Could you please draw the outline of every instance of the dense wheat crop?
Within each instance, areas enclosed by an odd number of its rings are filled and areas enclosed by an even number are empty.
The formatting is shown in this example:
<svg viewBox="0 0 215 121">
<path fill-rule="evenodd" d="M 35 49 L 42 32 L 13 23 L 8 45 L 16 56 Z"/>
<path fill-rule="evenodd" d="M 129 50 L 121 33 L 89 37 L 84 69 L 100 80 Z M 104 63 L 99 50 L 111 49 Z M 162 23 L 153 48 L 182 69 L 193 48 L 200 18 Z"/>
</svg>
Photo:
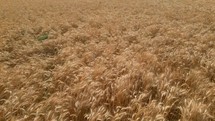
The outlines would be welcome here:
<svg viewBox="0 0 215 121">
<path fill-rule="evenodd" d="M 0 0 L 0 121 L 83 121 L 87 120 L 92 121 L 215 121 L 215 0 Z"/>
</svg>

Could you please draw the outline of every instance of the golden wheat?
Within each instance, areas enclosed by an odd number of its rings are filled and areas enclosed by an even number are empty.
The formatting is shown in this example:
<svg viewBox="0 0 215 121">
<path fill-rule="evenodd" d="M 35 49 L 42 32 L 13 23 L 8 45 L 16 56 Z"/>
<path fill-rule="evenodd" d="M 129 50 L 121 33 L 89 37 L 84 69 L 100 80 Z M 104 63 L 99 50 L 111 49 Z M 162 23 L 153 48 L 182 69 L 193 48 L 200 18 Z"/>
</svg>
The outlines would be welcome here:
<svg viewBox="0 0 215 121">
<path fill-rule="evenodd" d="M 211 0 L 132 0 L 134 1 L 126 0 L 122 1 L 118 0 L 63 0 L 59 1 L 55 0 L 6 0 L 0 0 L 0 121 L 81 121 L 87 120 L 92 121 L 204 121 L 215 121 L 215 115 L 215 1 Z"/>
</svg>

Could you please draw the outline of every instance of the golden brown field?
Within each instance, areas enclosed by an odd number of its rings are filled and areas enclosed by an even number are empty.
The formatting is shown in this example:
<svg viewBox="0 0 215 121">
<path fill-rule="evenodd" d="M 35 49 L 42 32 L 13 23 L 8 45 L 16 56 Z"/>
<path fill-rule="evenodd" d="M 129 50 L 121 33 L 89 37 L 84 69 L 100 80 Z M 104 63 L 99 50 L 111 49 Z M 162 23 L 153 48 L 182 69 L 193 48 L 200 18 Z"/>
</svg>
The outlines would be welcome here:
<svg viewBox="0 0 215 121">
<path fill-rule="evenodd" d="M 0 0 L 0 121 L 215 121 L 215 0 Z"/>
</svg>

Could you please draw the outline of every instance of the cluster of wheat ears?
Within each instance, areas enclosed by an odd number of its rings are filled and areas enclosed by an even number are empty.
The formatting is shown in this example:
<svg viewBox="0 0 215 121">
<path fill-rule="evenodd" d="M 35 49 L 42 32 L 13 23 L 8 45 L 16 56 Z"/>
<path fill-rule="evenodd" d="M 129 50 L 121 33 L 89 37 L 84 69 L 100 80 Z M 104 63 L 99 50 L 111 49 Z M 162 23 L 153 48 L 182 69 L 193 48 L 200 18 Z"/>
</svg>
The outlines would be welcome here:
<svg viewBox="0 0 215 121">
<path fill-rule="evenodd" d="M 215 0 L 0 0 L 0 121 L 83 121 L 87 120 L 92 121 L 215 121 L 215 115 Z"/>
</svg>

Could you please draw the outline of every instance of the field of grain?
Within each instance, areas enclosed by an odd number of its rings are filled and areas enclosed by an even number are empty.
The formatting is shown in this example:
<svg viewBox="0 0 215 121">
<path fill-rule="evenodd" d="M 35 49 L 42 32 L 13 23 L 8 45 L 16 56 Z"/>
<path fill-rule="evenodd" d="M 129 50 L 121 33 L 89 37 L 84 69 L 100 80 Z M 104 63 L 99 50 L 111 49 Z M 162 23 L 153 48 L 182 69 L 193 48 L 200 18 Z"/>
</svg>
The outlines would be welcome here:
<svg viewBox="0 0 215 121">
<path fill-rule="evenodd" d="M 215 121 L 215 0 L 0 0 L 0 121 Z"/>
</svg>

